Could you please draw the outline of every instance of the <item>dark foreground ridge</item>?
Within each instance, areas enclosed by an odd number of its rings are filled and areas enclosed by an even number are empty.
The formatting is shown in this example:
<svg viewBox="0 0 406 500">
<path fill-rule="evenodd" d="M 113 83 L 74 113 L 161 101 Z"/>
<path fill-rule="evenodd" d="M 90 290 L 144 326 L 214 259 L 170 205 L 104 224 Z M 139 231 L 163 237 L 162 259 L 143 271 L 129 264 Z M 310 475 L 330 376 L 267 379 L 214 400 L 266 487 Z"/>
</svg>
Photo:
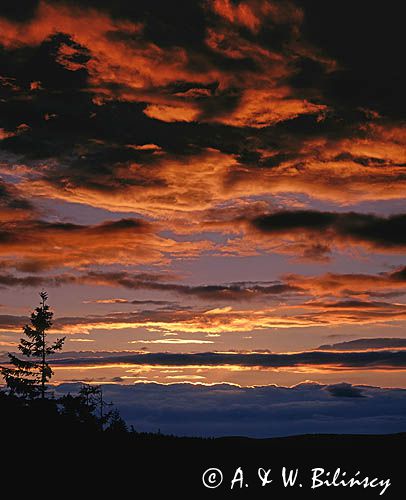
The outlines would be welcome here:
<svg viewBox="0 0 406 500">
<path fill-rule="evenodd" d="M 189 498 L 194 494 L 200 498 L 284 498 L 288 499 L 377 498 L 401 499 L 404 479 L 404 457 L 406 446 L 406 433 L 391 435 L 308 435 L 282 438 L 260 439 L 233 437 L 210 439 L 176 437 L 127 431 L 120 426 L 102 431 L 91 423 L 81 422 L 75 416 L 53 412 L 53 403 L 38 403 L 22 408 L 10 403 L 9 398 L 4 397 L 0 399 L 0 409 L 3 421 L 1 428 L 2 453 L 0 458 L 2 474 L 8 485 L 17 487 L 21 480 L 27 481 L 27 469 L 43 468 L 46 479 L 46 489 L 50 494 L 62 491 L 67 494 L 94 495 L 98 492 L 111 493 L 116 498 L 137 498 L 160 494 L 177 498 Z M 339 480 L 354 477 L 384 480 L 389 478 L 391 484 L 381 496 L 382 486 L 371 487 L 325 486 L 311 489 L 313 468 L 322 468 L 331 474 L 323 479 L 330 479 L 339 467 L 341 472 Z M 223 481 L 217 488 L 204 487 L 203 480 L 204 471 L 215 468 L 221 470 Z M 299 469 L 296 485 L 283 487 L 282 474 L 283 466 L 289 471 Z M 205 481 L 210 486 L 216 485 L 218 471 L 206 474 Z M 270 469 L 269 478 L 273 482 L 262 487 L 261 477 Z M 232 478 L 237 479 L 231 490 Z M 235 472 L 240 466 L 242 475 Z"/>
</svg>

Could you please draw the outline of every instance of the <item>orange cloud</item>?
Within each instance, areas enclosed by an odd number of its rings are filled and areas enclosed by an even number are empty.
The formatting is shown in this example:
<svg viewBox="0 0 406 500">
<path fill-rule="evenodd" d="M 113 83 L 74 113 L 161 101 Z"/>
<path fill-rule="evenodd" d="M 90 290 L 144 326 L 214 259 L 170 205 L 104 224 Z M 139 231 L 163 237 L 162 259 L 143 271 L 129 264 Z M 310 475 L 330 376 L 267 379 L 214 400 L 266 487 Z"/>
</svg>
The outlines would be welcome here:
<svg viewBox="0 0 406 500">
<path fill-rule="evenodd" d="M 3 128 L 0 128 L 0 140 L 7 139 L 5 138 L 13 137 L 15 134 L 16 133 L 11 131 L 7 131 Z"/>
<path fill-rule="evenodd" d="M 155 226 L 136 219 L 123 219 L 116 221 L 107 221 L 97 225 L 88 226 L 65 223 L 50 223 L 32 220 L 27 222 L 23 221 L 10 223 L 4 223 L 1 229 L 2 239 L 0 246 L 0 256 L 4 258 L 3 265 L 23 270 L 36 270 L 57 267 L 79 267 L 97 264 L 113 264 L 119 262 L 123 265 L 151 264 L 156 263 L 164 264 L 168 259 L 165 254 L 175 256 L 190 257 L 210 248 L 211 244 L 205 241 L 189 242 L 179 242 L 159 236 L 155 233 Z"/>
<path fill-rule="evenodd" d="M 306 276 L 291 274 L 284 276 L 286 283 L 300 287 L 307 291 L 314 296 L 322 297 L 325 296 L 346 296 L 350 295 L 362 298 L 367 298 L 371 295 L 382 295 L 400 292 L 401 293 L 406 292 L 406 283 L 403 276 L 405 272 L 403 268 L 398 271 L 394 271 L 390 273 L 372 274 L 366 274 L 356 273 L 350 274 L 328 273 L 318 276 Z"/>
<path fill-rule="evenodd" d="M 212 7 L 215 12 L 230 22 L 233 23 L 239 24 L 248 28 L 255 33 L 258 29 L 261 22 L 258 13 L 253 12 L 260 9 L 257 8 L 261 6 L 264 13 L 269 12 L 269 4 L 266 2 L 240 2 L 238 5 L 232 4 L 230 0 L 214 0 L 212 3 Z"/>
<path fill-rule="evenodd" d="M 128 187 L 121 185 L 119 190 L 115 189 L 99 191 L 89 186 L 73 187 L 68 182 L 65 189 L 56 187 L 46 180 L 46 166 L 43 170 L 44 175 L 40 174 L 37 180 L 33 179 L 21 182 L 21 187 L 33 196 L 42 196 L 81 203 L 114 211 L 131 211 L 151 216 L 161 216 L 165 218 L 169 211 L 180 214 L 209 208 L 224 200 L 233 198 L 234 193 L 227 193 L 222 184 L 222 180 L 236 162 L 234 158 L 214 150 L 207 150 L 201 154 L 193 157 L 183 159 L 167 157 L 162 157 L 157 159 L 153 169 L 148 165 L 136 164 L 122 165 L 117 168 L 117 174 L 128 180 Z"/>
<path fill-rule="evenodd" d="M 169 155 L 158 146 L 140 146 L 154 155 L 154 169 L 147 163 L 130 163 L 116 165 L 113 179 L 107 178 L 104 184 L 111 184 L 111 189 L 101 189 L 93 183 L 76 183 L 67 175 L 57 186 L 52 180 L 52 172 L 58 167 L 51 162 L 34 168 L 19 166 L 18 177 L 20 191 L 32 197 L 42 197 L 80 203 L 113 211 L 133 212 L 164 220 L 171 229 L 182 233 L 197 232 L 207 229 L 220 232 L 243 233 L 246 229 L 242 224 L 237 228 L 236 215 L 260 212 L 259 203 L 265 212 L 273 208 L 269 201 L 271 196 L 287 196 L 291 198 L 293 194 L 304 194 L 313 199 L 327 200 L 342 205 L 367 201 L 403 199 L 406 188 L 406 180 L 404 175 L 406 131 L 404 127 L 381 123 L 372 123 L 361 137 L 336 139 L 318 138 L 305 141 L 298 147 L 292 144 L 293 152 L 284 157 L 271 168 L 263 167 L 255 162 L 251 165 L 242 164 L 236 155 L 211 149 L 181 158 Z M 285 246 L 285 251 L 302 254 L 308 246 L 295 235 Z M 261 148 L 259 152 L 263 161 L 272 161 L 281 151 Z M 227 251 L 241 250 L 248 245 L 244 241 L 232 240 Z M 3 167 L 4 173 L 14 173 L 16 166 Z M 317 238 L 312 242 L 321 246 L 325 245 L 325 238 Z M 264 243 L 251 237 L 264 249 Z M 115 177 L 126 180 L 125 184 L 117 181 Z M 278 245 L 270 242 L 269 250 Z M 262 115 L 255 115 L 260 121 Z M 255 202 L 248 199 L 255 196 Z M 191 215 L 185 220 L 184 214 Z"/>
<path fill-rule="evenodd" d="M 186 104 L 177 106 L 173 105 L 155 104 L 151 104 L 145 108 L 144 113 L 151 118 L 154 118 L 166 122 L 174 122 L 181 121 L 190 122 L 196 120 L 199 114 L 199 110 L 192 105 L 188 107 Z"/>
<path fill-rule="evenodd" d="M 304 99 L 299 99 L 292 97 L 290 88 L 284 87 L 280 87 L 273 90 L 257 89 L 249 89 L 244 93 L 236 110 L 229 116 L 224 117 L 218 120 L 225 124 L 240 127 L 251 127 L 260 128 L 269 126 L 281 121 L 292 119 L 303 114 L 313 114 L 320 115 L 327 109 L 327 105 L 318 104 L 314 104 Z"/>
<path fill-rule="evenodd" d="M 283 3 L 264 0 L 247 0 L 236 3 L 229 0 L 210 0 L 210 5 L 213 11 L 230 23 L 239 25 L 249 29 L 253 32 L 257 32 L 266 18 L 271 17 L 273 22 L 277 24 L 300 24 L 303 18 L 303 12 L 289 1 Z"/>
<path fill-rule="evenodd" d="M 69 35 L 80 45 L 91 51 L 92 58 L 86 65 L 95 86 L 108 83 L 119 83 L 134 89 L 149 87 L 150 83 L 161 85 L 179 79 L 190 79 L 191 74 L 186 70 L 187 56 L 183 49 L 177 48 L 164 50 L 152 43 L 142 41 L 142 24 L 124 20 L 111 18 L 108 14 L 96 9 L 63 5 L 54 6 L 49 2 L 41 1 L 33 19 L 19 23 L 0 18 L 0 43 L 8 49 L 28 45 L 38 45 L 50 36 L 57 33 L 64 33 Z M 72 49 L 64 47 L 58 61 L 72 70 L 77 69 L 62 56 L 70 54 Z M 133 38 L 133 43 L 128 43 L 121 39 L 112 37 L 112 33 L 121 33 Z M 211 76 L 202 72 L 200 78 L 204 81 L 209 81 Z"/>
<path fill-rule="evenodd" d="M 113 18 L 101 10 L 60 4 L 56 7 L 50 2 L 42 0 L 39 4 L 34 18 L 24 22 L 14 22 L 0 17 L 0 44 L 9 49 L 29 45 L 38 45 L 51 36 L 60 33 L 68 34 L 77 45 L 61 44 L 56 61 L 72 72 L 85 67 L 89 75 L 91 89 L 95 94 L 94 102 L 101 104 L 107 99 L 148 102 L 145 112 L 148 116 L 167 122 L 202 120 L 217 121 L 235 126 L 261 127 L 302 114 L 319 113 L 325 109 L 325 105 L 315 104 L 295 94 L 294 90 L 287 87 L 286 79 L 295 73 L 294 64 L 297 57 L 298 45 L 302 45 L 307 57 L 319 58 L 324 66 L 328 64 L 309 45 L 298 41 L 302 16 L 301 11 L 288 2 L 284 5 L 260 0 L 252 0 L 235 5 L 228 0 L 217 0 L 211 3 L 211 7 L 224 23 L 218 22 L 213 26 L 208 25 L 206 43 L 211 50 L 231 59 L 253 61 L 256 67 L 230 71 L 218 61 L 203 53 L 177 46 L 163 47 L 145 39 L 143 24 Z M 267 18 L 275 24 L 290 25 L 292 50 L 273 52 L 258 43 L 240 35 L 235 27 L 244 26 L 255 33 Z M 241 93 L 242 100 L 236 112 L 224 119 L 220 110 L 212 116 L 206 117 L 205 103 L 228 89 Z M 178 82 L 190 82 L 218 87 L 212 94 L 204 93 L 174 92 L 164 87 Z M 73 56 L 79 53 L 86 53 L 87 62 L 76 62 Z"/>
<path fill-rule="evenodd" d="M 217 334 L 221 335 L 265 331 L 271 329 L 279 329 L 333 327 L 347 325 L 359 325 L 382 324 L 390 322 L 404 322 L 406 318 L 406 306 L 402 304 L 398 305 L 389 304 L 384 307 L 374 309 L 370 307 L 339 307 L 333 308 L 325 304 L 316 303 L 312 304 L 296 305 L 262 309 L 239 309 L 227 308 L 212 315 L 208 310 L 187 311 L 181 310 L 163 312 L 159 311 L 142 314 L 136 312 L 132 313 L 118 313 L 104 316 L 76 318 L 64 318 L 62 322 L 55 321 L 54 333 L 79 334 L 87 334 L 100 330 L 106 330 L 145 329 L 153 334 L 163 335 L 165 337 L 157 339 L 152 338 L 143 340 L 136 339 L 132 343 L 170 344 L 191 343 L 215 343 L 211 340 L 172 338 L 166 338 L 171 335 L 186 334 Z"/>
</svg>

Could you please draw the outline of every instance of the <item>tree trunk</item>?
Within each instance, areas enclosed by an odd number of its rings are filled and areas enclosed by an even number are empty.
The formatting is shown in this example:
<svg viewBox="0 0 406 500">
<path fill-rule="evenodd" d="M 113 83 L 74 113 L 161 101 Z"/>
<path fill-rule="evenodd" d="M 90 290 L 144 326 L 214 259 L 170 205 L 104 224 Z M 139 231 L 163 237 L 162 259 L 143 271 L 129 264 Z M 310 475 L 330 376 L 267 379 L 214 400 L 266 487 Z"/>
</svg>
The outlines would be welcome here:
<svg viewBox="0 0 406 500">
<path fill-rule="evenodd" d="M 41 385 L 41 399 L 45 399 L 45 364 L 46 360 L 45 353 L 45 330 L 42 335 L 43 342 L 42 351 L 42 358 Z"/>
</svg>

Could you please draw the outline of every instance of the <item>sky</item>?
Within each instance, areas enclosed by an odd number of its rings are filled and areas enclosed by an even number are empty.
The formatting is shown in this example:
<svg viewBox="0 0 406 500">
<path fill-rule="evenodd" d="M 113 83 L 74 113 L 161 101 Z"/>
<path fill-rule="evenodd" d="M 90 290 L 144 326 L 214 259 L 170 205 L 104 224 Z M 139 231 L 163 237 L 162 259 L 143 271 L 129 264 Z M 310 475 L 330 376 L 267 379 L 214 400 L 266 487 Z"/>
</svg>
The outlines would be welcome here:
<svg viewBox="0 0 406 500">
<path fill-rule="evenodd" d="M 44 288 L 55 315 L 50 337 L 66 336 L 64 352 L 54 358 L 55 383 L 83 382 L 111 384 L 112 397 L 130 400 L 137 391 L 149 392 L 158 402 L 165 390 L 183 400 L 208 391 L 203 420 L 222 386 L 248 407 L 261 385 L 282 395 L 289 388 L 293 406 L 299 393 L 333 410 L 326 417 L 326 430 L 338 399 L 349 414 L 344 430 L 353 429 L 354 415 L 371 409 L 376 398 L 389 398 L 391 407 L 377 405 L 366 429 L 399 429 L 405 422 L 396 419 L 405 397 L 398 389 L 406 388 L 406 211 L 405 86 L 402 18 L 398 2 L 372 3 L 343 1 L 211 0 L 163 1 L 23 0 L 0 5 L 0 362 L 6 360 L 6 351 L 16 351 L 23 327 Z M 224 431 L 224 414 L 215 425 L 218 433 Z M 264 421 L 275 411 L 264 406 Z M 295 423 L 289 429 L 314 429 Z M 149 430 L 153 422 L 137 423 Z"/>
</svg>

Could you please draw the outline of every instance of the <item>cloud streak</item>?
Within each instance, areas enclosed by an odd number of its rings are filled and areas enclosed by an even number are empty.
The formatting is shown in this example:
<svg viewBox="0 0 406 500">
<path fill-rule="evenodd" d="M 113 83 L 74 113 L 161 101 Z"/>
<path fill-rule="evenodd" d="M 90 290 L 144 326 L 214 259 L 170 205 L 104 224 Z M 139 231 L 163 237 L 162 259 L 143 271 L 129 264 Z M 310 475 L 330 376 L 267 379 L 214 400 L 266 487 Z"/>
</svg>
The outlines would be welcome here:
<svg viewBox="0 0 406 500">
<path fill-rule="evenodd" d="M 79 366 L 91 365 L 126 364 L 156 366 L 210 366 L 214 367 L 227 366 L 256 367 L 266 369 L 287 369 L 297 367 L 310 367 L 328 370 L 340 370 L 344 371 L 361 370 L 403 370 L 406 366 L 406 352 L 400 351 L 341 352 L 310 351 L 304 352 L 287 354 L 253 353 L 247 354 L 211 352 L 199 353 L 150 353 L 138 354 L 125 353 L 119 354 L 109 353 L 96 357 L 77 356 L 73 358 L 58 356 L 52 361 L 57 366 L 66 365 Z"/>
<path fill-rule="evenodd" d="M 319 246 L 325 252 L 333 242 L 341 246 L 347 246 L 352 243 L 360 244 L 377 249 L 390 250 L 401 253 L 406 245 L 405 231 L 406 227 L 406 215 L 402 214 L 390 216 L 386 218 L 369 214 L 321 212 L 306 210 L 298 211 L 285 211 L 257 217 L 251 221 L 252 227 L 266 236 L 273 237 L 280 235 L 285 237 L 315 239 Z"/>
<path fill-rule="evenodd" d="M 366 350 L 389 349 L 397 350 L 402 349 L 406 349 L 406 339 L 400 338 L 372 338 L 370 339 L 366 338 L 364 339 L 359 339 L 343 342 L 332 344 L 326 344 L 319 347 L 318 346 L 318 350 L 345 351 L 361 351 Z"/>
</svg>

